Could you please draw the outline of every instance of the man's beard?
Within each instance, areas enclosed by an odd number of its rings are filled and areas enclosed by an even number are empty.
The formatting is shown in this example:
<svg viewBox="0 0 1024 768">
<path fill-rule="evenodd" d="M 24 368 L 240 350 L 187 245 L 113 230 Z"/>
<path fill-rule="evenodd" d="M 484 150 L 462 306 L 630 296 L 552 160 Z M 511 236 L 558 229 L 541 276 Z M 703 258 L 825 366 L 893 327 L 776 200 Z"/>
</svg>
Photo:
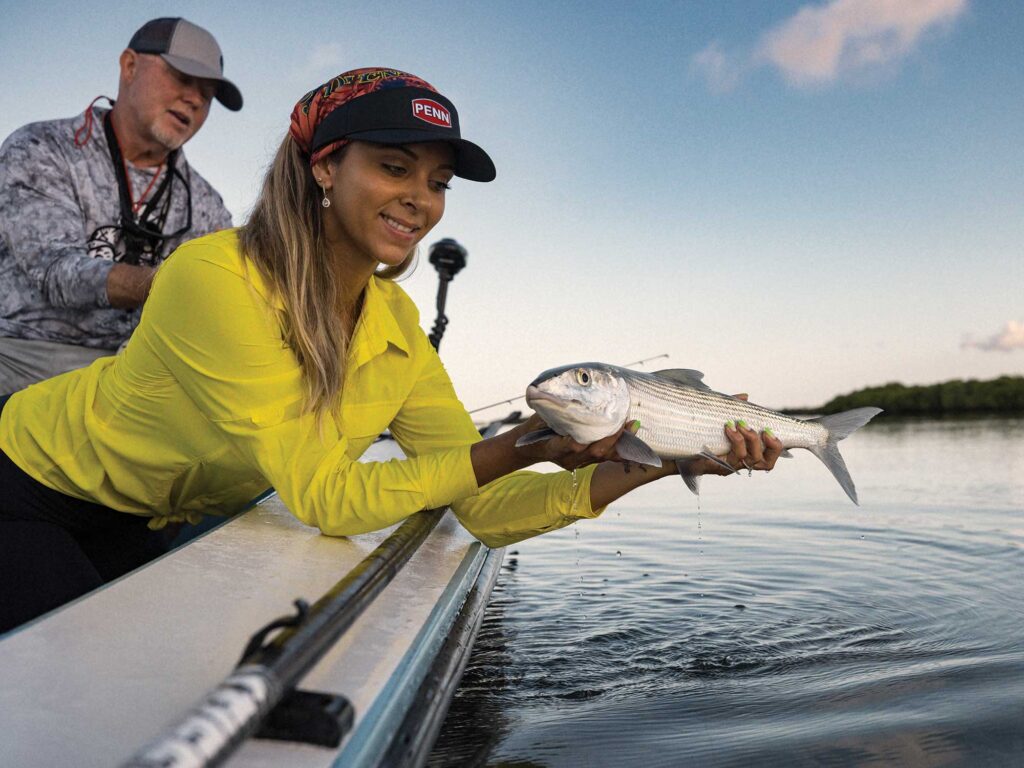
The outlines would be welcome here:
<svg viewBox="0 0 1024 768">
<path fill-rule="evenodd" d="M 184 144 L 186 139 L 163 129 L 158 123 L 154 123 L 151 127 L 150 132 L 155 141 L 165 148 L 168 152 L 172 152 L 178 149 Z"/>
</svg>

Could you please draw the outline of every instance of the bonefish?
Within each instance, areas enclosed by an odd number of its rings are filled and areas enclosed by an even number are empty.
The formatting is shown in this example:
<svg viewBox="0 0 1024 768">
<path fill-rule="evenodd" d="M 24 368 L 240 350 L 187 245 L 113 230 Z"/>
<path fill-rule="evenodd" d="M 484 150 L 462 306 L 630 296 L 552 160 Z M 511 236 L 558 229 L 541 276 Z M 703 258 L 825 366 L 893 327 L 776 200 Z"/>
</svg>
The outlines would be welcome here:
<svg viewBox="0 0 1024 768">
<path fill-rule="evenodd" d="M 703 373 L 688 369 L 672 369 L 649 373 L 601 363 L 583 363 L 551 369 L 541 374 L 527 387 L 526 401 L 550 427 L 521 436 L 516 445 L 524 445 L 564 434 L 585 445 L 615 433 L 627 419 L 641 422 L 636 434 L 624 431 L 615 446 L 621 459 L 660 467 L 663 459 L 675 461 L 679 473 L 693 493 L 699 493 L 698 477 L 688 471 L 688 458 L 703 457 L 736 471 L 720 458 L 732 448 L 722 429 L 727 421 L 742 420 L 757 433 L 770 428 L 786 449 L 803 448 L 818 456 L 856 505 L 857 493 L 837 444 L 882 411 L 869 407 L 801 420 L 713 390 L 703 382 Z"/>
</svg>

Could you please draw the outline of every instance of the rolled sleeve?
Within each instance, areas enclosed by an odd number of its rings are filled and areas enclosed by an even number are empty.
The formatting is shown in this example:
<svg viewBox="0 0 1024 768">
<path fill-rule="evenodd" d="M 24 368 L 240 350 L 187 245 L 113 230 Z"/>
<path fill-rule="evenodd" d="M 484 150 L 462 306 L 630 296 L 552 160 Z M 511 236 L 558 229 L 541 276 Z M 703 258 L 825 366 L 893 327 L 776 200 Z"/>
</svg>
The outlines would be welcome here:
<svg viewBox="0 0 1024 768">
<path fill-rule="evenodd" d="M 478 488 L 471 458 L 471 446 L 465 445 L 460 448 L 416 457 L 426 461 L 428 471 L 422 482 L 426 499 L 425 508 L 434 508 L 450 504 L 455 500 L 474 495 L 478 492 Z"/>
<path fill-rule="evenodd" d="M 576 471 L 575 482 L 571 472 L 566 471 L 547 473 L 521 471 L 502 477 L 483 487 L 475 496 L 462 499 L 452 505 L 453 511 L 464 527 L 487 546 L 497 548 L 564 527 L 580 519 L 598 517 L 605 508 L 593 509 L 590 502 L 590 486 L 597 464 Z"/>
</svg>

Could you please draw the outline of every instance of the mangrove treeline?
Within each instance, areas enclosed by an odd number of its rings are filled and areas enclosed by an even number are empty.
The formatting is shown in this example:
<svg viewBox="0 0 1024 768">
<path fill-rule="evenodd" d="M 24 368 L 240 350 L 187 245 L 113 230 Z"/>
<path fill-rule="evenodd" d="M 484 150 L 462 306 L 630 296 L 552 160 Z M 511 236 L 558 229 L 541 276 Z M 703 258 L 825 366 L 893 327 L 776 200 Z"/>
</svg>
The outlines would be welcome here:
<svg viewBox="0 0 1024 768">
<path fill-rule="evenodd" d="M 885 415 L 936 415 L 1024 413 L 1024 376 L 1002 376 L 995 379 L 984 381 L 959 379 L 931 385 L 907 386 L 900 383 L 892 383 L 863 389 L 835 397 L 820 408 L 807 409 L 803 412 L 830 414 L 858 407 L 871 406 L 882 408 Z"/>
</svg>

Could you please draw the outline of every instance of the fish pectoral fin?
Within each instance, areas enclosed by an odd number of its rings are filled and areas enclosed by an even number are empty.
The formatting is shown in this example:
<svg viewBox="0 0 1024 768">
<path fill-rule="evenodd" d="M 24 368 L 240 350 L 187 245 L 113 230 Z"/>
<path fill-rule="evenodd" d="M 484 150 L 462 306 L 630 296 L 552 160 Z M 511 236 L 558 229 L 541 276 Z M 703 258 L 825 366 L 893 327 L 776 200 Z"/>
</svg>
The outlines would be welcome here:
<svg viewBox="0 0 1024 768">
<path fill-rule="evenodd" d="M 689 460 L 679 459 L 674 463 L 676 463 L 677 470 L 688 488 L 696 495 L 699 496 L 699 485 L 700 477 L 692 473 L 690 470 Z"/>
<path fill-rule="evenodd" d="M 782 449 L 784 450 L 780 453 L 780 457 L 789 459 L 794 458 L 793 454 L 788 450 L 790 449 Z"/>
<path fill-rule="evenodd" d="M 529 432 L 519 438 L 515 443 L 515 447 L 520 447 L 544 441 L 553 437 L 558 436 L 556 432 L 550 428 L 541 429 Z"/>
<path fill-rule="evenodd" d="M 698 454 L 699 456 L 708 460 L 722 467 L 734 475 L 738 470 L 719 457 L 715 455 L 708 450 L 705 450 Z"/>
<path fill-rule="evenodd" d="M 620 458 L 632 462 L 657 467 L 662 467 L 662 461 L 646 443 L 631 432 L 623 431 L 616 443 L 616 449 Z"/>
</svg>

